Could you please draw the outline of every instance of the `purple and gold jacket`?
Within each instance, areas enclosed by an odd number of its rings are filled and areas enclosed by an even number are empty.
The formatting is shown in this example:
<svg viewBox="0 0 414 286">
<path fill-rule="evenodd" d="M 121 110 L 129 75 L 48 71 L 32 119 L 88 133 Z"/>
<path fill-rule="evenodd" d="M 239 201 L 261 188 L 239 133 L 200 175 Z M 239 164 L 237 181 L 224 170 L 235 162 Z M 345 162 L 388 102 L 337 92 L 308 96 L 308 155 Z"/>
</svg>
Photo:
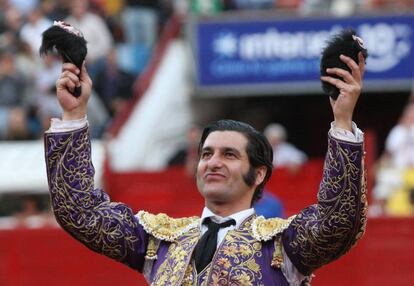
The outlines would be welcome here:
<svg viewBox="0 0 414 286">
<path fill-rule="evenodd" d="M 94 170 L 91 160 L 91 144 L 87 127 L 75 131 L 60 133 L 46 133 L 45 141 L 47 173 L 53 211 L 59 223 L 68 233 L 91 249 L 123 263 L 144 274 L 150 285 L 204 285 L 289 285 L 282 267 L 283 255 L 287 255 L 295 267 L 305 276 L 309 275 L 316 269 L 336 259 L 348 251 L 364 233 L 366 222 L 366 190 L 363 161 L 363 144 L 345 142 L 328 136 L 328 150 L 325 161 L 324 172 L 318 195 L 318 203 L 305 209 L 297 215 L 286 220 L 278 218 L 266 219 L 254 215 L 248 218 L 236 229 L 229 231 L 218 248 L 209 267 L 197 275 L 192 257 L 193 250 L 200 237 L 200 218 L 196 217 L 173 219 L 164 214 L 155 215 L 142 211 L 135 215 L 126 205 L 109 201 L 108 195 L 101 190 L 94 188 Z"/>
</svg>

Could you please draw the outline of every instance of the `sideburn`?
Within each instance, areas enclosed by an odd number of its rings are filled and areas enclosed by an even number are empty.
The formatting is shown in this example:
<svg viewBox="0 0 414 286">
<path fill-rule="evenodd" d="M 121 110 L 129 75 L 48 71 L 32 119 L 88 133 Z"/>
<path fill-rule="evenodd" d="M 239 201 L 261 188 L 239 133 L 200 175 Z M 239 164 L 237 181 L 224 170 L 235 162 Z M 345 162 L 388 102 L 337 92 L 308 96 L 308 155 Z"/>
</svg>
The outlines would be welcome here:
<svg viewBox="0 0 414 286">
<path fill-rule="evenodd" d="M 243 179 L 247 186 L 252 187 L 254 185 L 256 178 L 255 173 L 255 169 L 251 166 L 249 166 L 249 169 L 247 173 L 245 174 L 243 174 Z"/>
</svg>

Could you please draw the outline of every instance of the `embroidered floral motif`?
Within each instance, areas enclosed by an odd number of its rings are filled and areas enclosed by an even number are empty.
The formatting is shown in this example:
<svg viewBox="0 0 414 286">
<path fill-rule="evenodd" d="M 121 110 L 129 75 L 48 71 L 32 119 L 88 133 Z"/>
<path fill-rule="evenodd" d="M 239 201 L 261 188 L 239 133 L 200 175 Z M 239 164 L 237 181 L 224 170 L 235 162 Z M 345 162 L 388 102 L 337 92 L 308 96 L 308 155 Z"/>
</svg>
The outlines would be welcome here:
<svg viewBox="0 0 414 286">
<path fill-rule="evenodd" d="M 275 236 L 283 232 L 289 225 L 295 216 L 292 216 L 287 219 L 278 218 L 274 218 L 266 219 L 261 215 L 253 220 L 252 225 L 252 233 L 253 237 L 260 241 L 266 241 L 270 240 Z"/>
<path fill-rule="evenodd" d="M 91 146 L 87 127 L 77 131 L 55 134 L 46 134 L 45 138 L 46 156 L 46 161 L 48 172 L 48 180 L 53 210 L 60 225 L 79 240 L 93 250 L 120 261 L 128 263 L 126 260 L 131 253 L 135 253 L 136 246 L 139 240 L 134 230 L 138 225 L 131 210 L 123 204 L 111 203 L 107 195 L 99 189 L 95 189 L 93 184 L 94 170 L 91 160 Z"/>
<path fill-rule="evenodd" d="M 158 268 L 151 286 L 180 285 L 192 285 L 194 277 L 194 271 L 190 269 L 188 270 L 193 250 L 200 236 L 200 233 L 198 228 L 193 229 L 183 235 L 176 241 L 170 244 L 168 249 L 167 256 Z M 189 275 L 190 271 L 193 275 Z"/>
<path fill-rule="evenodd" d="M 168 259 L 164 261 L 157 273 L 160 275 L 156 278 L 156 282 L 151 285 L 178 285 L 179 276 L 175 274 L 182 272 L 185 266 L 185 261 L 186 253 L 184 249 L 179 245 L 175 243 L 170 245 L 168 251 L 171 257 L 175 259 Z"/>
<path fill-rule="evenodd" d="M 292 221 L 288 234 L 293 238 L 284 248 L 302 273 L 308 274 L 317 268 L 339 257 L 349 250 L 364 233 L 366 221 L 366 188 L 364 176 L 363 155 L 363 145 L 357 143 L 353 144 L 330 138 L 328 144 L 328 150 L 325 162 L 324 173 L 318 197 L 318 204 L 305 209 Z"/>
<path fill-rule="evenodd" d="M 163 213 L 155 215 L 144 211 L 140 211 L 137 215 L 139 221 L 147 233 L 148 233 L 159 239 L 171 242 L 190 230 L 199 226 L 200 220 L 198 217 L 181 218 L 175 219 L 170 217 Z"/>
<path fill-rule="evenodd" d="M 224 269 L 229 269 L 231 266 L 229 259 L 223 257 L 219 259 L 218 258 L 217 263 L 218 265 L 222 265 Z"/>
<path fill-rule="evenodd" d="M 204 273 L 208 275 L 208 280 L 203 277 L 199 277 L 199 285 L 205 286 L 234 285 L 249 285 L 260 286 L 264 285 L 262 281 L 263 276 L 259 262 L 262 258 L 262 243 L 253 237 L 251 234 L 252 221 L 255 217 L 251 217 L 237 230 L 229 231 L 226 236 L 215 255 L 211 264 L 210 273 Z"/>
</svg>

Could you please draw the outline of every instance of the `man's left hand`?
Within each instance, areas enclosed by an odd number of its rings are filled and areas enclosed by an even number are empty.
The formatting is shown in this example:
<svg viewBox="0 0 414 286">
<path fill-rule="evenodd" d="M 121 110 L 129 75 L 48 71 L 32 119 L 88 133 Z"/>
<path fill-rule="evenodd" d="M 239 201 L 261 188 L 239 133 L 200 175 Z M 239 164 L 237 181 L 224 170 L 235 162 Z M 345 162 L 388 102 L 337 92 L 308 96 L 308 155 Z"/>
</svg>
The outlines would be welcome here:
<svg viewBox="0 0 414 286">
<path fill-rule="evenodd" d="M 336 127 L 352 131 L 352 118 L 354 109 L 361 92 L 362 86 L 362 80 L 365 69 L 365 60 L 361 52 L 359 55 L 359 66 L 349 57 L 341 55 L 340 58 L 351 70 L 351 72 L 340 68 L 327 68 L 327 74 L 335 75 L 343 79 L 336 78 L 329 76 L 321 76 L 322 80 L 330 83 L 338 88 L 340 93 L 336 100 L 330 99 L 331 106 L 333 111 Z"/>
</svg>

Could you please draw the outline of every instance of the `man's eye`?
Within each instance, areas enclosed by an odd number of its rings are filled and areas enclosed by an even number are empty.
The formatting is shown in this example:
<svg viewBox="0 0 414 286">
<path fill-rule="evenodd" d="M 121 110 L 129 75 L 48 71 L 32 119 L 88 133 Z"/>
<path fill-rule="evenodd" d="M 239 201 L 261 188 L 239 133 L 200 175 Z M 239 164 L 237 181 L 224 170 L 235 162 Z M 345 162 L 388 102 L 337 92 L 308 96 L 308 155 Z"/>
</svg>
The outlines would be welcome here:
<svg viewBox="0 0 414 286">
<path fill-rule="evenodd" d="M 207 158 L 211 156 L 211 152 L 204 152 L 201 154 L 201 158 Z"/>
<path fill-rule="evenodd" d="M 235 158 L 236 157 L 234 153 L 228 152 L 226 152 L 225 155 L 227 158 Z"/>
</svg>

